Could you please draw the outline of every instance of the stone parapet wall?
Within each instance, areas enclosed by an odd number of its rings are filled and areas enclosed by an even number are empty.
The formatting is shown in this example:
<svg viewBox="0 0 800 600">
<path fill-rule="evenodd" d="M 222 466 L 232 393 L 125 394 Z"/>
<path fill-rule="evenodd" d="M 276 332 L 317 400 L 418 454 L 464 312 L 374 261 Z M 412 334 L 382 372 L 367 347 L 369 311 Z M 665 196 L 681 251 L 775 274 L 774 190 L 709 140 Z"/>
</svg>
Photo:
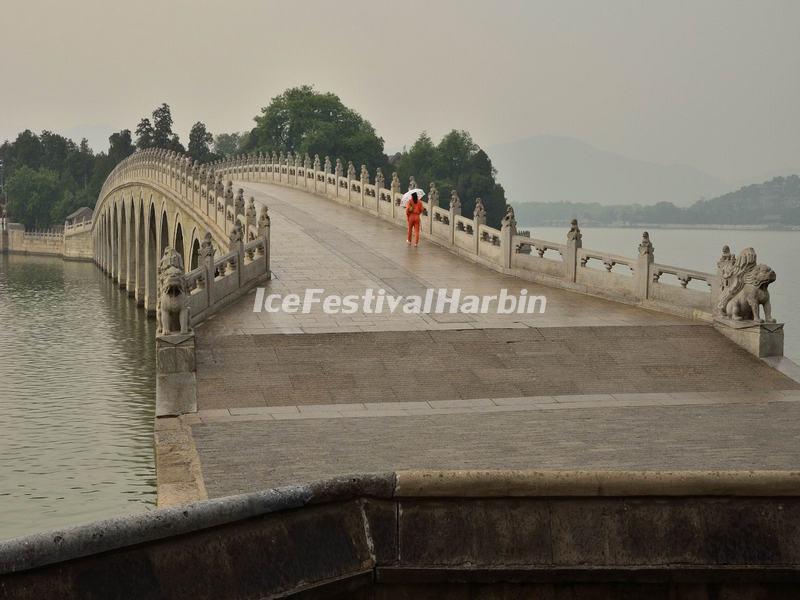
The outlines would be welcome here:
<svg viewBox="0 0 800 600">
<path fill-rule="evenodd" d="M 7 227 L 6 236 L 6 251 L 12 253 L 44 255 L 63 256 L 64 248 L 64 239 L 63 232 L 57 231 L 48 231 L 44 232 L 34 231 L 26 231 L 22 225 L 14 223 L 10 223 Z"/>
<path fill-rule="evenodd" d="M 716 274 L 656 263 L 654 245 L 645 231 L 633 258 L 586 248 L 578 223 L 574 220 L 560 243 L 538 239 L 517 227 L 513 208 L 509 206 L 499 229 L 487 225 L 483 201 L 476 199 L 473 215 L 461 215 L 461 202 L 454 191 L 447 208 L 441 206 L 435 183 L 423 203 L 422 236 L 464 258 L 521 279 L 703 321 L 714 322 L 720 328 L 732 326 L 734 320 L 748 321 L 756 327 L 745 347 L 772 355 L 782 355 L 782 325 L 772 318 L 767 287 L 776 277 L 766 265 L 757 265 L 755 251 L 746 247 L 737 257 L 724 246 Z M 153 149 L 138 152 L 119 163 L 106 180 L 95 210 L 96 220 L 104 203 L 117 191 L 143 183 L 174 199 L 197 223 L 201 223 L 226 252 L 233 250 L 224 242 L 238 226 L 245 242 L 255 239 L 263 232 L 262 217 L 268 223 L 267 214 L 257 215 L 252 197 L 247 205 L 241 189 L 235 195 L 232 181 L 272 183 L 311 192 L 405 227 L 405 215 L 400 182 L 395 172 L 388 182 L 379 169 L 372 180 L 364 165 L 358 173 L 351 162 L 345 168 L 342 161 L 290 154 L 244 155 L 202 165 L 174 152 Z M 109 250 L 113 252 L 113 244 L 106 244 L 97 255 L 99 263 L 107 268 Z M 111 272 L 124 270 L 112 263 Z M 408 187 L 417 187 L 412 176 Z"/>
<path fill-rule="evenodd" d="M 535 591 L 573 591 L 582 585 L 592 585 L 598 597 L 615 597 L 614 592 L 638 590 L 640 597 L 677 598 L 692 585 L 692 598 L 728 597 L 722 592 L 739 590 L 738 598 L 762 598 L 781 590 L 789 598 L 800 589 L 800 474 L 795 472 L 533 472 L 525 471 L 419 472 L 414 471 L 346 477 L 208 501 L 103 521 L 91 525 L 0 542 L 0 595 L 8 599 L 119 597 L 160 598 L 215 598 L 312 597 L 319 598 L 415 598 L 411 591 L 433 586 L 449 598 L 468 598 L 470 586 L 481 586 L 485 598 L 529 597 Z M 516 586 L 515 597 L 501 594 Z"/>
<path fill-rule="evenodd" d="M 91 229 L 91 221 L 82 227 L 65 231 L 63 255 L 65 259 L 90 261 L 94 260 L 94 240 Z"/>
<path fill-rule="evenodd" d="M 712 321 L 717 289 L 717 275 L 655 263 L 653 247 L 646 232 L 636 257 L 630 258 L 583 248 L 583 237 L 576 221 L 561 242 L 532 239 L 529 232 L 518 230 L 512 207 L 506 215 L 500 229 L 488 227 L 483 206 L 478 198 L 474 215 L 461 215 L 460 200 L 454 196 L 446 209 L 440 206 L 437 189 L 433 186 L 425 200 L 421 229 L 423 237 L 464 257 L 499 271 L 532 281 L 706 321 Z M 356 178 L 354 168 L 343 174 L 340 160 L 335 171 L 327 158 L 323 168 L 318 158 L 273 155 L 248 155 L 225 160 L 213 165 L 215 172 L 234 180 L 275 183 L 312 192 L 369 212 L 405 227 L 405 214 L 401 204 L 402 193 L 396 173 L 388 183 L 380 172 L 372 183 L 364 167 Z M 700 282 L 699 286 L 688 287 L 692 281 Z"/>
</svg>

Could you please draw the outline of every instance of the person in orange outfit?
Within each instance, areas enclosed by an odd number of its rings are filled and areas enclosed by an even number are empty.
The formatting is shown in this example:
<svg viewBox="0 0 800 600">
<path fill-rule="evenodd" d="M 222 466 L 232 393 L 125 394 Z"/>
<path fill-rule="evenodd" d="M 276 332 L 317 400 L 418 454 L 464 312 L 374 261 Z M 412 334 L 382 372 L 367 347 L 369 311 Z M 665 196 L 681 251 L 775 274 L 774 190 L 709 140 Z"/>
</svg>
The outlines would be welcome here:
<svg viewBox="0 0 800 600">
<path fill-rule="evenodd" d="M 422 202 L 418 198 L 416 193 L 412 193 L 411 198 L 406 206 L 406 212 L 408 225 L 407 240 L 408 245 L 412 243 L 412 231 L 415 235 L 414 246 L 418 246 L 420 233 L 421 215 L 424 209 Z"/>
</svg>

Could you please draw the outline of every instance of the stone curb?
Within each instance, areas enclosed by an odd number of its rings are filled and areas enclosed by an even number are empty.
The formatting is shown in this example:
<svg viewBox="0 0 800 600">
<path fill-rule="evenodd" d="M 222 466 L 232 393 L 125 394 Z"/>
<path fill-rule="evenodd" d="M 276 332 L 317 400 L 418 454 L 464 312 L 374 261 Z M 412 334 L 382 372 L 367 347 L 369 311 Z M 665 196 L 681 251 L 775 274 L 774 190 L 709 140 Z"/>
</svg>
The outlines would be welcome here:
<svg viewBox="0 0 800 600">
<path fill-rule="evenodd" d="M 410 471 L 360 474 L 205 501 L 98 521 L 86 525 L 41 533 L 0 542 L 0 575 L 23 571 L 222 525 L 269 514 L 308 506 L 367 497 L 387 499 L 421 497 L 508 497 L 679 496 L 800 496 L 800 471 L 688 472 L 493 471 Z"/>
<path fill-rule="evenodd" d="M 287 486 L 251 493 L 209 500 L 101 520 L 84 525 L 0 541 L 0 575 L 34 568 L 201 530 L 250 518 L 311 505 L 344 500 L 365 496 L 391 498 L 395 484 L 395 473 L 383 473 L 334 478 L 309 484 Z"/>
<path fill-rule="evenodd" d="M 397 481 L 394 496 L 398 498 L 409 497 L 543 497 L 566 496 L 572 497 L 655 496 L 800 496 L 800 471 L 678 471 L 674 472 L 644 471 L 525 471 L 513 470 L 451 471 L 397 471 Z"/>
</svg>

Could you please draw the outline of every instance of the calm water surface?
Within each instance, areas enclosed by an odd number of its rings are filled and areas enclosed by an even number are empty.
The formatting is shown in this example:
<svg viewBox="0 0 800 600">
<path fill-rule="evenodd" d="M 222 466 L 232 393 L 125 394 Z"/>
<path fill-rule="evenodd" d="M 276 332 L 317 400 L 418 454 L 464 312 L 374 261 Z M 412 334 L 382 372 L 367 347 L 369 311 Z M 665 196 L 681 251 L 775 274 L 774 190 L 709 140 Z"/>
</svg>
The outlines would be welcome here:
<svg viewBox="0 0 800 600">
<path fill-rule="evenodd" d="M 0 255 L 0 539 L 155 507 L 156 494 L 153 450 L 154 382 L 154 323 L 92 263 L 67 262 L 54 258 Z"/>
<path fill-rule="evenodd" d="M 743 248 L 752 247 L 756 250 L 758 261 L 769 265 L 777 272 L 778 280 L 769 287 L 773 308 L 773 315 L 779 322 L 785 322 L 785 355 L 796 362 L 800 362 L 800 271 L 797 266 L 798 254 L 800 250 L 800 232 L 788 231 L 700 230 L 660 229 L 650 229 L 650 237 L 655 249 L 655 258 L 658 263 L 714 273 L 722 246 L 727 244 L 737 256 Z M 581 227 L 584 248 L 605 251 L 629 257 L 636 257 L 642 229 L 624 228 L 599 228 Z M 565 242 L 567 228 L 537 227 L 522 227 L 530 230 L 533 237 L 555 242 Z"/>
</svg>

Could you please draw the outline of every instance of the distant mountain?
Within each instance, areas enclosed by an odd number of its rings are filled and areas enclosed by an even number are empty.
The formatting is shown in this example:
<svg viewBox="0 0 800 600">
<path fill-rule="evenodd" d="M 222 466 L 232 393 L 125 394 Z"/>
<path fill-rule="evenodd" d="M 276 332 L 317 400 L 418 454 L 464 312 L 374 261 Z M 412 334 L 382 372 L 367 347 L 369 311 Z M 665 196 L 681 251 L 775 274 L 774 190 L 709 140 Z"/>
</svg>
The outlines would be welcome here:
<svg viewBox="0 0 800 600">
<path fill-rule="evenodd" d="M 634 159 L 598 149 L 577 139 L 543 135 L 490 147 L 486 150 L 498 172 L 498 180 L 505 187 L 509 202 L 515 205 L 524 202 L 564 202 L 597 203 L 604 205 L 637 204 L 650 205 L 665 201 L 681 206 L 686 206 L 699 199 L 717 196 L 730 190 L 731 186 L 713 176 L 688 166 L 676 165 L 661 165 Z"/>
<path fill-rule="evenodd" d="M 679 207 L 667 201 L 648 206 L 637 204 L 605 206 L 595 203 L 548 202 L 526 203 L 516 203 L 515 208 L 517 221 L 526 226 L 533 225 L 566 224 L 572 217 L 584 224 L 619 225 L 651 224 L 699 226 L 706 225 L 760 226 L 774 228 L 800 228 L 800 176 L 792 175 L 785 177 L 777 177 L 763 183 L 750 185 L 709 200 L 700 200 L 688 207 Z"/>
</svg>

